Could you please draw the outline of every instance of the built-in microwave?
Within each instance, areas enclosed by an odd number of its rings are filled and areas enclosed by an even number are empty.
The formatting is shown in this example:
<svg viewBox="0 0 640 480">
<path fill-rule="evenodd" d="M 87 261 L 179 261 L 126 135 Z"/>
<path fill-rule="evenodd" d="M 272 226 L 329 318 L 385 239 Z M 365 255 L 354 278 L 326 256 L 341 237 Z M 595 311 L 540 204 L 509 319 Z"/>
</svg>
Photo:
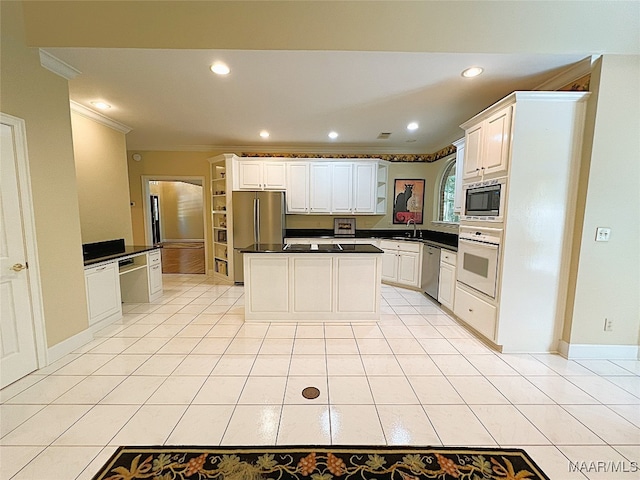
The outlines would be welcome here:
<svg viewBox="0 0 640 480">
<path fill-rule="evenodd" d="M 504 207 L 504 203 L 506 195 L 506 179 L 504 177 L 485 181 L 463 184 L 463 198 L 464 200 L 463 213 L 460 220 L 467 221 L 476 221 L 499 222 L 503 222 Z"/>
</svg>

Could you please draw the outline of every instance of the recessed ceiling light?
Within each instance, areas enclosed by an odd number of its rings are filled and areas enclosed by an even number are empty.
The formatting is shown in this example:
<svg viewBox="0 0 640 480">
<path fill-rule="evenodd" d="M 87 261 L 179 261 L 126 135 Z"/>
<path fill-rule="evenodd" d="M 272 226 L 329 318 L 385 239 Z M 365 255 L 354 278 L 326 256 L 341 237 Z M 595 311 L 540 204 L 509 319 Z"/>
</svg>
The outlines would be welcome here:
<svg viewBox="0 0 640 480">
<path fill-rule="evenodd" d="M 215 73 L 219 75 L 226 75 L 230 73 L 230 68 L 225 64 L 221 62 L 217 62 L 210 66 L 212 72 Z"/>
<path fill-rule="evenodd" d="M 461 75 L 466 78 L 472 78 L 478 76 L 483 72 L 483 68 L 475 66 L 476 67 L 470 67 L 464 70 Z"/>
<path fill-rule="evenodd" d="M 414 122 L 412 122 L 407 125 L 407 129 L 411 131 L 417 130 L 419 127 L 418 123 Z"/>
<path fill-rule="evenodd" d="M 333 131 L 331 131 L 328 135 L 330 139 L 335 139 L 339 136 L 337 132 Z"/>
<path fill-rule="evenodd" d="M 263 138 L 268 138 L 270 135 L 268 131 L 264 130 L 263 130 L 258 134 Z"/>
<path fill-rule="evenodd" d="M 91 102 L 91 104 L 98 108 L 102 110 L 106 110 L 111 108 L 112 107 L 108 104 L 104 102 L 100 101 L 95 101 L 97 102 Z"/>
</svg>

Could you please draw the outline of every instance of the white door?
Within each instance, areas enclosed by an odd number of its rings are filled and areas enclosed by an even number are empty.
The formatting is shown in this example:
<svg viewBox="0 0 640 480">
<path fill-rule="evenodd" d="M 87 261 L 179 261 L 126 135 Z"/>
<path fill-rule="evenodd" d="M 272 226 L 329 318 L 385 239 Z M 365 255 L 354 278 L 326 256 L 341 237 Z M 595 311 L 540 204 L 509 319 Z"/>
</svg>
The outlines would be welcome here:
<svg viewBox="0 0 640 480">
<path fill-rule="evenodd" d="M 23 229 L 24 221 L 19 190 L 18 163 L 19 155 L 27 155 L 22 150 L 22 144 L 16 141 L 15 126 L 5 125 L 3 116 L 3 122 L 0 126 L 1 130 L 0 209 L 0 369 L 0 389 L 38 368 L 33 309 L 31 304 L 25 233 Z"/>
</svg>

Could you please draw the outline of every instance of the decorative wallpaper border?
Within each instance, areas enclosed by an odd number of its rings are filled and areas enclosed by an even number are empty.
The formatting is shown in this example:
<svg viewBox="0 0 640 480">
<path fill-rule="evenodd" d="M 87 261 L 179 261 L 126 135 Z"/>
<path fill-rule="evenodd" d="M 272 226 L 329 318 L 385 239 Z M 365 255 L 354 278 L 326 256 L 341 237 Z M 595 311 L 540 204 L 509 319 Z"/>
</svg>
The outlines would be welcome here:
<svg viewBox="0 0 640 480">
<path fill-rule="evenodd" d="M 271 157 L 294 158 L 346 158 L 369 159 L 380 159 L 392 162 L 422 162 L 431 163 L 455 153 L 457 149 L 454 145 L 450 145 L 434 153 L 428 154 L 337 154 L 331 153 L 323 154 L 313 153 L 309 154 L 301 153 L 257 153 L 253 152 L 241 153 L 241 157 Z"/>
</svg>

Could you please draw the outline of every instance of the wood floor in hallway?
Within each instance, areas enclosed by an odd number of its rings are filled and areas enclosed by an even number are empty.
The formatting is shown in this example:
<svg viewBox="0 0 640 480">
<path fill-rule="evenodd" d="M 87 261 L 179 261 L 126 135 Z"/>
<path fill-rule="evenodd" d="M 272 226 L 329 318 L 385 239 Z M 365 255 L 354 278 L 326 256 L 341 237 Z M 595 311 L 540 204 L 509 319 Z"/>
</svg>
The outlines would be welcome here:
<svg viewBox="0 0 640 480">
<path fill-rule="evenodd" d="M 204 242 L 163 242 L 161 251 L 162 253 L 162 273 L 205 274 L 205 257 Z"/>
</svg>

